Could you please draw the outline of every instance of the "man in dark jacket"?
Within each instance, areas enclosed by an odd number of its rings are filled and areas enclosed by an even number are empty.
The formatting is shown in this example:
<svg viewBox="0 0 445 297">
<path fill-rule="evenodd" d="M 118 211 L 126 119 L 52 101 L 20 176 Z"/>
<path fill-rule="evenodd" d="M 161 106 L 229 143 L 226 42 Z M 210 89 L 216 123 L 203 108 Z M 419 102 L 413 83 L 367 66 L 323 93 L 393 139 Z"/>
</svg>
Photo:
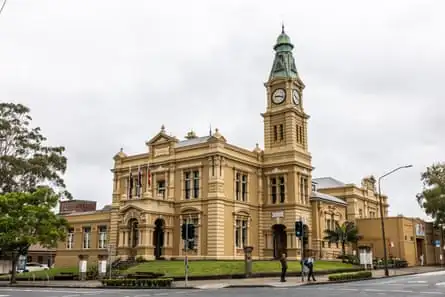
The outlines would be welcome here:
<svg viewBox="0 0 445 297">
<path fill-rule="evenodd" d="M 312 278 L 313 279 L 311 280 L 316 281 L 315 277 L 314 276 L 313 270 L 314 266 L 314 259 L 311 257 L 310 257 L 306 259 L 304 263 L 306 267 L 307 267 L 309 271 L 308 276 L 308 281 L 310 281 L 311 276 Z"/>
<path fill-rule="evenodd" d="M 287 264 L 287 257 L 285 253 L 283 253 L 280 259 L 281 267 L 281 282 L 286 282 L 285 275 L 286 277 L 286 272 L 288 267 Z"/>
</svg>

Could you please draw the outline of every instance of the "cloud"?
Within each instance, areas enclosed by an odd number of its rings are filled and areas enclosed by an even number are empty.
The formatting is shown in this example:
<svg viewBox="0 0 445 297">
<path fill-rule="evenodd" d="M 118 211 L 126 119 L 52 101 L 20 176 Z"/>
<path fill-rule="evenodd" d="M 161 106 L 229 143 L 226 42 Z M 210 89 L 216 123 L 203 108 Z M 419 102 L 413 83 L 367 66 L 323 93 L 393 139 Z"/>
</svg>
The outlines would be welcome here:
<svg viewBox="0 0 445 297">
<path fill-rule="evenodd" d="M 122 146 L 128 154 L 146 151 L 145 142 L 158 132 L 163 123 L 174 136 L 183 137 L 191 128 L 201 135 L 208 133 L 209 125 L 217 127 L 230 142 L 251 149 L 258 143 L 263 144 L 263 123 L 259 114 L 265 110 L 265 90 L 263 84 L 267 79 L 273 59 L 273 46 L 283 20 L 294 44 L 298 70 L 306 85 L 303 99 L 306 111 L 312 116 L 309 122 L 309 143 L 317 176 L 330 175 L 346 182 L 360 183 L 361 177 L 371 174 L 378 176 L 399 165 L 410 163 L 416 166 L 385 179 L 383 189 L 390 197 L 391 213 L 422 217 L 422 211 L 416 206 L 415 195 L 420 189 L 420 172 L 428 165 L 443 158 L 444 141 L 442 134 L 444 104 L 441 100 L 445 61 L 444 21 L 441 14 L 445 7 L 441 0 L 347 1 L 242 1 L 205 1 L 201 0 L 160 2 L 136 0 L 122 5 L 122 1 L 113 0 L 88 2 L 47 0 L 9 1 L 0 18 L 0 96 L 5 100 L 24 103 L 31 107 L 35 124 L 41 126 L 51 143 L 66 145 L 69 159 L 68 184 L 75 197 L 82 199 L 97 199 L 101 205 L 111 202 L 112 179 L 109 169 L 113 166 L 112 157 Z"/>
</svg>

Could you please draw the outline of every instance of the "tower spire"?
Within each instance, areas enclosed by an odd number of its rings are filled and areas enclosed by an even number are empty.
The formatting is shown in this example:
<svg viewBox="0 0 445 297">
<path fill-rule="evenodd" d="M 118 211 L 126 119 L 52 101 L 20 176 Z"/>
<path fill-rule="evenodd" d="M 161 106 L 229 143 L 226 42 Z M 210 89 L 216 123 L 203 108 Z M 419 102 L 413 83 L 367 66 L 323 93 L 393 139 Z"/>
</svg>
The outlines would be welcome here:
<svg viewBox="0 0 445 297">
<path fill-rule="evenodd" d="M 276 41 L 274 48 L 275 52 L 275 57 L 269 79 L 279 78 L 297 78 L 298 74 L 295 64 L 295 62 L 292 51 L 294 46 L 291 42 L 290 38 L 285 32 L 284 26 L 284 22 L 282 22 L 282 30 Z"/>
</svg>

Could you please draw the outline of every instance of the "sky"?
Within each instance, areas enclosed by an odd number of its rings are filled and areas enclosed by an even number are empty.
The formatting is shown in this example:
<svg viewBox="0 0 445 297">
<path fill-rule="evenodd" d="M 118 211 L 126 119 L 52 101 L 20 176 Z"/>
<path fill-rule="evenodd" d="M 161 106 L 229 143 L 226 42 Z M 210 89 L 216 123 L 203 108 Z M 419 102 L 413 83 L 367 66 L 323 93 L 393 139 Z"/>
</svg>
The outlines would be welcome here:
<svg viewBox="0 0 445 297">
<path fill-rule="evenodd" d="M 266 101 L 264 83 L 268 78 L 274 55 L 273 46 L 284 22 L 286 31 L 295 46 L 294 54 L 298 71 L 306 86 L 303 95 L 305 110 L 311 117 L 309 121 L 309 148 L 313 156 L 314 177 L 332 176 L 346 183 L 360 184 L 362 178 L 371 174 L 377 177 L 401 165 L 413 164 L 413 168 L 405 169 L 385 178 L 381 190 L 389 196 L 390 214 L 425 218 L 414 197 L 422 188 L 419 175 L 426 167 L 444 158 L 445 139 L 443 129 L 445 125 L 443 91 L 445 72 L 445 0 L 376 0 L 370 1 L 336 0 L 287 1 L 233 0 L 218 1 L 194 0 L 185 1 L 107 0 L 8 0 L 0 18 L 0 100 L 25 104 L 30 107 L 34 125 L 41 127 L 50 144 L 66 146 L 69 167 L 65 177 L 70 192 L 78 199 L 97 200 L 100 207 L 111 202 L 113 156 L 122 147 L 127 154 L 141 153 L 147 150 L 145 142 L 159 132 L 162 124 L 173 135 L 182 139 L 191 128 L 200 136 L 208 134 L 209 125 L 218 129 L 230 143 L 252 150 L 257 142 L 263 148 L 263 122 L 260 113 L 265 111 Z"/>
</svg>

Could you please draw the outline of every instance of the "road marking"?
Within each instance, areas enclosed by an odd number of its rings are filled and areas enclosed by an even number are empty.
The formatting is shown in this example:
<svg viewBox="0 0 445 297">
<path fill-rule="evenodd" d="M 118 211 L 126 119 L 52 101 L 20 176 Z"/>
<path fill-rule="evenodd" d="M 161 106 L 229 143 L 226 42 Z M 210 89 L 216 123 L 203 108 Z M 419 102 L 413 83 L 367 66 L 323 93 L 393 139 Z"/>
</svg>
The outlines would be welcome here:
<svg viewBox="0 0 445 297">
<path fill-rule="evenodd" d="M 441 283 L 436 283 L 436 286 L 444 286 L 445 284 L 445 282 L 439 282 Z"/>
<path fill-rule="evenodd" d="M 170 294 L 168 293 L 164 292 L 166 293 L 161 293 L 153 294 L 156 296 L 164 296 Z"/>
<path fill-rule="evenodd" d="M 441 292 L 418 292 L 421 294 L 431 294 L 434 295 L 432 294 L 437 295 L 443 295 L 443 293 Z"/>
<path fill-rule="evenodd" d="M 9 295 L 0 295 L 0 297 L 7 297 L 11 295 Z"/>
</svg>

